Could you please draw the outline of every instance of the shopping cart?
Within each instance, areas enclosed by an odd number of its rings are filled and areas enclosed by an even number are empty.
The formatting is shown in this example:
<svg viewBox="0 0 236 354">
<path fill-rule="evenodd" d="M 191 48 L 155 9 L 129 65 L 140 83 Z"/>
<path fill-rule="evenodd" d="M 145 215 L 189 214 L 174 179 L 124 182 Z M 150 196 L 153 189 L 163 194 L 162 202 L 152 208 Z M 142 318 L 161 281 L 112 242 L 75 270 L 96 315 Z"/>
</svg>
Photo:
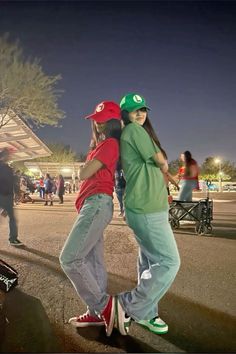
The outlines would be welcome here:
<svg viewBox="0 0 236 354">
<path fill-rule="evenodd" d="M 189 221 L 195 225 L 195 232 L 198 234 L 205 235 L 203 234 L 211 235 L 213 229 L 211 223 L 213 219 L 213 201 L 209 199 L 208 194 L 205 199 L 201 199 L 198 201 L 193 201 L 189 202 L 177 200 L 173 200 L 170 204 L 169 215 L 169 219 L 172 229 L 178 229 L 181 225 L 181 221 L 185 221 L 185 222 Z"/>
</svg>

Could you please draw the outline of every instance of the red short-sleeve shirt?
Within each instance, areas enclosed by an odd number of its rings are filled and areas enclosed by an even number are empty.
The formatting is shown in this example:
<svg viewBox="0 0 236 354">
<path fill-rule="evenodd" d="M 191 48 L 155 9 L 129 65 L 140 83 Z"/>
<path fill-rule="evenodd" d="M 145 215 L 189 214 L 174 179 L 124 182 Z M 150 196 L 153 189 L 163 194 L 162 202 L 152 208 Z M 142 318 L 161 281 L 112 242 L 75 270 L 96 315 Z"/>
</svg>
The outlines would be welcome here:
<svg viewBox="0 0 236 354">
<path fill-rule="evenodd" d="M 81 183 L 79 193 L 75 203 L 78 212 L 82 207 L 85 199 L 92 195 L 102 193 L 107 194 L 113 197 L 114 183 L 114 176 L 116 167 L 119 157 L 119 144 L 117 140 L 113 138 L 109 138 L 97 144 L 97 147 L 88 154 L 86 161 L 89 161 L 94 159 L 98 160 L 105 165 L 92 176 Z"/>
</svg>

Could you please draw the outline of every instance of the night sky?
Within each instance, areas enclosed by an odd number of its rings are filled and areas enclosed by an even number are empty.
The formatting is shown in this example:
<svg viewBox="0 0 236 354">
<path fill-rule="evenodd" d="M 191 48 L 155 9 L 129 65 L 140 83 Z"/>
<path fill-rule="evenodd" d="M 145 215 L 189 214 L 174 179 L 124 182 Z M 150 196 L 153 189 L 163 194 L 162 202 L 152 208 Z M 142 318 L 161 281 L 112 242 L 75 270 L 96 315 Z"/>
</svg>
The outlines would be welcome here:
<svg viewBox="0 0 236 354">
<path fill-rule="evenodd" d="M 60 142 L 71 145 L 72 149 L 80 153 L 86 153 L 91 136 L 90 123 L 82 118 L 93 111 L 96 104 L 103 100 L 114 100 L 118 102 L 125 93 L 135 92 L 144 96 L 151 110 L 150 118 L 170 161 L 179 157 L 180 151 L 189 150 L 200 163 L 208 156 L 220 157 L 225 160 L 236 161 L 236 69 L 236 2 L 218 1 L 98 1 L 73 1 L 24 2 L 0 1 L 0 33 L 9 32 L 12 40 L 19 39 L 25 55 L 40 58 L 43 69 L 49 75 L 62 74 L 59 87 L 65 91 L 59 102 L 59 107 L 65 111 L 67 117 L 62 121 L 62 128 L 44 127 L 34 132 L 45 142 Z"/>
</svg>

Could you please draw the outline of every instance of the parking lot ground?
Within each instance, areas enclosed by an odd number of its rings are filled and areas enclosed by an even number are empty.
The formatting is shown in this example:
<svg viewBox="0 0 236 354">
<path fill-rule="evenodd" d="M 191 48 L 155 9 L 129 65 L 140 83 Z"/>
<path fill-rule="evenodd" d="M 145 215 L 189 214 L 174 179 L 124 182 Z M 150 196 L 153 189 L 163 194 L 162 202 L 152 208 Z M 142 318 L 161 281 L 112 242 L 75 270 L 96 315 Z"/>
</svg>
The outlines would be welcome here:
<svg viewBox="0 0 236 354">
<path fill-rule="evenodd" d="M 34 204 L 25 203 L 15 207 L 19 226 L 19 237 L 26 245 L 16 248 L 9 246 L 7 241 L 8 229 L 7 219 L 1 217 L 0 226 L 0 257 L 19 271 L 19 286 L 1 298 L 2 306 L 0 313 L 0 352 L 7 352 L 125 352 L 191 352 L 232 353 L 236 352 L 235 330 L 236 326 L 235 299 L 235 280 L 236 193 L 219 193 L 214 199 L 213 236 L 203 236 L 195 234 L 193 225 L 184 225 L 174 232 L 181 257 L 181 268 L 172 286 L 160 302 L 159 307 L 161 317 L 169 324 L 169 333 L 159 337 L 132 322 L 129 336 L 122 337 L 115 328 L 111 338 L 106 337 L 104 328 L 85 328 L 77 330 L 68 324 L 68 318 L 85 311 L 85 306 L 79 298 L 60 267 L 58 258 L 65 240 L 76 217 L 74 206 L 75 195 L 66 195 L 64 204 L 60 206 L 56 200 L 53 206 L 45 206 L 38 198 Z M 115 202 L 114 218 L 104 233 L 105 247 L 105 256 L 108 273 L 109 292 L 115 294 L 134 287 L 137 281 L 136 270 L 137 246 L 132 232 L 123 220 L 118 215 L 118 207 Z M 196 198 L 201 198 L 201 194 L 197 194 Z"/>
</svg>

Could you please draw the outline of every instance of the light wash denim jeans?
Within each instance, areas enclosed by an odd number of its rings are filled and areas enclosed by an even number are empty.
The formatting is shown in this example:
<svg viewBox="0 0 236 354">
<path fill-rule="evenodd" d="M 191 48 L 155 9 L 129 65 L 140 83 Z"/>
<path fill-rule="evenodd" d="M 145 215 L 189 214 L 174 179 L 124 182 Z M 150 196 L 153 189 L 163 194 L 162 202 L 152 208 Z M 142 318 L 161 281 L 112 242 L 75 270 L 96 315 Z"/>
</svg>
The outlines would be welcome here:
<svg viewBox="0 0 236 354">
<path fill-rule="evenodd" d="M 14 241 L 17 239 L 18 235 L 18 231 L 17 224 L 14 212 L 13 203 L 14 205 L 13 195 L 9 195 L 5 196 L 6 195 L 0 195 L 0 208 L 4 209 L 7 213 L 9 218 L 9 241 Z"/>
<path fill-rule="evenodd" d="M 126 313 L 135 320 L 150 320 L 158 315 L 158 303 L 171 285 L 177 273 L 180 266 L 180 260 L 178 251 L 174 236 L 168 220 L 168 211 L 146 214 L 137 214 L 126 209 L 126 220 L 128 224 L 133 230 L 137 241 L 139 245 L 138 270 L 138 284 L 133 290 L 119 294 L 118 296 L 121 304 Z"/>
<path fill-rule="evenodd" d="M 194 188 L 197 188 L 197 184 L 196 180 L 181 180 L 180 183 L 180 190 L 177 199 L 181 201 L 192 201 L 192 192 Z"/>
<path fill-rule="evenodd" d="M 95 315 L 96 313 L 100 313 L 107 303 L 109 295 L 107 293 L 107 274 L 104 262 L 104 252 L 103 231 L 110 222 L 113 215 L 113 204 L 112 197 L 105 194 L 97 194 L 87 198 L 76 220 L 60 254 L 60 262 L 61 266 L 73 285 L 79 295 L 87 305 L 91 315 Z"/>
</svg>

